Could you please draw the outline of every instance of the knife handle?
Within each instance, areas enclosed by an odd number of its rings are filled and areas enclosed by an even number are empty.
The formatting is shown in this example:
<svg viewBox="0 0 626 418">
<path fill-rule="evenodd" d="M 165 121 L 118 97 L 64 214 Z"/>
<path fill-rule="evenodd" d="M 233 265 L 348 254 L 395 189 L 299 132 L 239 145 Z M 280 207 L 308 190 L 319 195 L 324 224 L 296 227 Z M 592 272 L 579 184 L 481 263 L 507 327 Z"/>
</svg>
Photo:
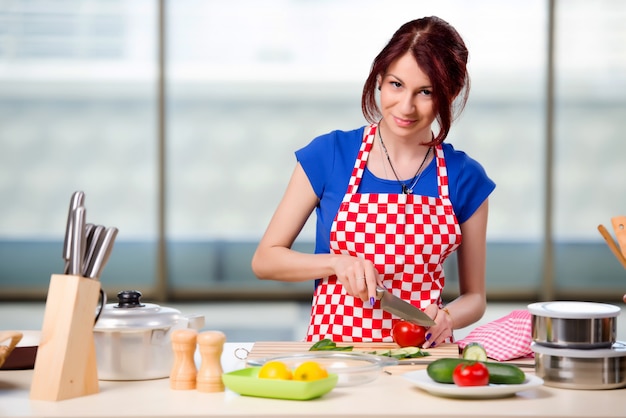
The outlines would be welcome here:
<svg viewBox="0 0 626 418">
<path fill-rule="evenodd" d="M 63 258 L 66 262 L 67 267 L 66 270 L 69 270 L 69 261 L 71 257 L 71 242 L 73 234 L 73 216 L 75 209 L 81 206 L 84 206 L 84 200 L 85 196 L 84 192 L 80 191 L 75 191 L 72 195 L 70 202 L 67 219 L 65 239 L 64 240 L 63 254 Z M 69 271 L 66 271 L 67 274 Z"/>
<path fill-rule="evenodd" d="M 85 228 L 86 210 L 84 206 L 79 206 L 73 211 L 72 228 L 72 236 L 70 248 L 71 250 L 69 270 L 69 275 L 82 275 L 82 263 L 84 252 L 84 238 Z"/>
<path fill-rule="evenodd" d="M 105 226 L 101 225 L 97 225 L 92 229 L 91 233 L 87 237 L 86 250 L 84 259 L 82 265 L 82 271 L 84 277 L 89 277 L 89 266 L 103 240 L 105 230 Z"/>
<path fill-rule="evenodd" d="M 88 277 L 98 279 L 102 273 L 102 271 L 108 260 L 112 251 L 114 242 L 118 232 L 118 229 L 114 227 L 108 227 L 105 231 L 101 242 L 98 244 L 95 255 L 90 262 L 86 275 Z"/>
</svg>

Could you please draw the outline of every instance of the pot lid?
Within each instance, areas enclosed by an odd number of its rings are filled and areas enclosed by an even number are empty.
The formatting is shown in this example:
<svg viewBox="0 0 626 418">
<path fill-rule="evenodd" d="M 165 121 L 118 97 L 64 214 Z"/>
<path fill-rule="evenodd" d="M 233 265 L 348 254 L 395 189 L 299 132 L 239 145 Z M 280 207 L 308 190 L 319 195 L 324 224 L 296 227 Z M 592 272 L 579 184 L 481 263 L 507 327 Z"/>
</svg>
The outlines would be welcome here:
<svg viewBox="0 0 626 418">
<path fill-rule="evenodd" d="M 616 317 L 620 312 L 620 308 L 611 304 L 577 301 L 553 301 L 549 302 L 539 302 L 528 305 L 528 309 L 531 314 L 544 317 L 572 319 L 584 319 L 599 318 Z"/>
<path fill-rule="evenodd" d="M 626 357 L 626 343 L 617 341 L 609 348 L 585 349 L 559 348 L 549 347 L 533 342 L 531 346 L 532 351 L 536 353 L 560 357 L 575 358 L 601 358 Z"/>
<path fill-rule="evenodd" d="M 109 330 L 113 331 L 151 329 L 167 328 L 177 323 L 182 317 L 181 312 L 173 308 L 163 307 L 156 304 L 140 302 L 141 292 L 134 290 L 126 290 L 118 293 L 118 303 L 114 303 L 106 304 L 98 320 L 95 325 L 95 330 Z"/>
</svg>

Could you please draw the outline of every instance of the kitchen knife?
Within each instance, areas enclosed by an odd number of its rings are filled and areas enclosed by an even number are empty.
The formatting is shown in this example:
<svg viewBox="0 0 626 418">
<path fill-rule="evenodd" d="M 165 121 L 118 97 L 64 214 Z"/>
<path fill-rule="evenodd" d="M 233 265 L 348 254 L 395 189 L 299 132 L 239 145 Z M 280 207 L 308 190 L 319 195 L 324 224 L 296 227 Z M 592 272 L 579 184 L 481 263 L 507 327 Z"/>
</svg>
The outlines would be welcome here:
<svg viewBox="0 0 626 418">
<path fill-rule="evenodd" d="M 85 249 L 85 230 L 86 210 L 84 206 L 79 206 L 73 211 L 72 222 L 72 232 L 70 246 L 69 275 L 82 275 L 82 265 Z"/>
<path fill-rule="evenodd" d="M 105 230 L 105 226 L 101 225 L 97 225 L 92 228 L 91 233 L 87 236 L 87 240 L 85 256 L 82 265 L 82 271 L 83 277 L 88 277 L 88 267 L 95 255 L 98 247 L 102 242 Z"/>
<path fill-rule="evenodd" d="M 418 308 L 407 302 L 397 297 L 390 292 L 383 288 L 377 286 L 376 291 L 377 297 L 380 301 L 382 309 L 407 321 L 423 326 L 432 326 L 436 324 L 435 321 Z"/>
<path fill-rule="evenodd" d="M 97 246 L 95 255 L 92 258 L 87 269 L 86 276 L 91 278 L 98 279 L 102 273 L 102 271 L 108 260 L 112 251 L 115 239 L 119 230 L 114 227 L 108 227 L 105 231 Z"/>
<path fill-rule="evenodd" d="M 74 210 L 80 206 L 84 206 L 84 200 L 85 196 L 83 191 L 77 191 L 72 194 L 70 202 L 66 226 L 66 230 L 63 249 L 63 258 L 65 262 L 64 269 L 64 274 L 69 274 L 70 263 L 71 253 L 71 243 L 73 231 L 72 230 L 73 218 Z"/>
</svg>

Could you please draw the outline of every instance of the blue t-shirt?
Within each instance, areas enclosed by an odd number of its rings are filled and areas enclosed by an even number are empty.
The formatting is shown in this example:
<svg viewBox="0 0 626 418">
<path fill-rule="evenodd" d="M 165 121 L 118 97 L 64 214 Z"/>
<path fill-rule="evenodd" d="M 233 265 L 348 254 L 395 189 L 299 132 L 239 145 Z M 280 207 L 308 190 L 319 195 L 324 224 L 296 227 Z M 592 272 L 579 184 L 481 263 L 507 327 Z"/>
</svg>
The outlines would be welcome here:
<svg viewBox="0 0 626 418">
<path fill-rule="evenodd" d="M 316 210 L 317 219 L 315 253 L 330 253 L 329 241 L 332 224 L 345 194 L 358 153 L 361 146 L 365 126 L 351 131 L 334 131 L 315 138 L 307 145 L 296 152 L 296 158 L 303 168 L 319 200 Z M 451 144 L 442 143 L 449 182 L 449 194 L 457 219 L 460 224 L 469 219 L 495 188 L 495 183 L 489 178 L 481 165 L 463 152 L 455 150 Z M 358 189 L 358 193 L 401 193 L 401 186 L 397 181 L 377 178 L 366 167 Z M 414 194 L 434 197 L 438 196 L 436 161 L 433 159 L 423 172 L 414 190 Z"/>
</svg>

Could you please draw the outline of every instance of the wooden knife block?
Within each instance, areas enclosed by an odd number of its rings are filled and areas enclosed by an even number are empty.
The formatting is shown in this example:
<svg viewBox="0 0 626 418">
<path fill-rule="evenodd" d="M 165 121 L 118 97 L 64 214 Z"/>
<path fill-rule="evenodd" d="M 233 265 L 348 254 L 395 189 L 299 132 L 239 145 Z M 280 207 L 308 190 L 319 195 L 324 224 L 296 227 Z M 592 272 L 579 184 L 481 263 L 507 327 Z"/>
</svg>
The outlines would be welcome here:
<svg viewBox="0 0 626 418">
<path fill-rule="evenodd" d="M 98 382 L 95 346 L 93 332 L 96 311 L 100 293 L 100 281 L 73 275 L 53 274 L 51 279 L 46 302 L 40 341 L 35 362 L 30 394 L 30 399 L 37 400 L 56 401 L 98 393 L 99 389 Z"/>
</svg>

